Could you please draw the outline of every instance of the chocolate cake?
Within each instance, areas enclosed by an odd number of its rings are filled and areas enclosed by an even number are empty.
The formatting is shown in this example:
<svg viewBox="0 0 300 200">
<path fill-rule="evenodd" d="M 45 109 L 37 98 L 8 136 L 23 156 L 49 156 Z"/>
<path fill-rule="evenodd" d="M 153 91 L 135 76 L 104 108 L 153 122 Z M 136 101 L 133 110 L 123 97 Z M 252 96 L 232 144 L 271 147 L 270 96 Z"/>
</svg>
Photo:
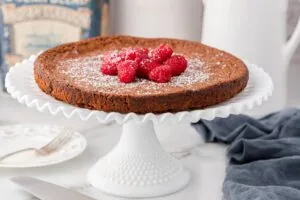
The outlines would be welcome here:
<svg viewBox="0 0 300 200">
<path fill-rule="evenodd" d="M 152 112 L 152 113 L 175 112 L 188 110 L 199 109 L 214 105 L 230 99 L 240 92 L 246 87 L 248 80 L 248 70 L 246 66 L 241 60 L 230 54 L 214 48 L 206 46 L 200 43 L 175 39 L 157 38 L 153 39 L 124 36 L 111 36 L 109 37 L 97 37 L 63 45 L 52 48 L 39 55 L 34 64 L 34 74 L 36 82 L 41 90 L 57 99 L 79 107 L 110 112 L 115 112 L 126 113 L 133 112 L 142 114 Z M 99 72 L 103 56 L 106 52 L 131 47 L 139 47 L 154 48 L 162 43 L 171 46 L 176 54 L 184 55 L 187 59 L 188 63 L 187 69 L 180 75 L 172 78 L 170 82 L 164 83 L 157 83 L 144 79 L 138 79 L 134 82 L 126 84 L 119 82 L 117 77 L 105 75 Z"/>
</svg>

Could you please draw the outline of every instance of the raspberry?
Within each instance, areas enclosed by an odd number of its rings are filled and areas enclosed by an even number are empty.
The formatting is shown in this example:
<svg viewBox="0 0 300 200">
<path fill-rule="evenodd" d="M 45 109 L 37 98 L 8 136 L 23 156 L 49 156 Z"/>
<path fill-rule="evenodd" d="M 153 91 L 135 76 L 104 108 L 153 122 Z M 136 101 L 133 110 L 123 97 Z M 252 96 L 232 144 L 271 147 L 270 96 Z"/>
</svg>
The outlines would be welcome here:
<svg viewBox="0 0 300 200">
<path fill-rule="evenodd" d="M 111 52 L 106 53 L 103 58 L 103 62 L 110 63 L 117 63 L 117 64 L 125 60 L 125 57 L 122 52 L 115 51 L 111 51 Z"/>
<path fill-rule="evenodd" d="M 147 58 L 148 56 L 149 50 L 146 48 L 139 48 L 140 53 L 142 54 L 144 58 Z"/>
<path fill-rule="evenodd" d="M 133 82 L 135 78 L 136 74 L 136 73 L 138 66 L 136 62 L 131 60 L 127 60 L 122 62 L 118 65 L 118 75 L 120 82 L 127 83 Z"/>
<path fill-rule="evenodd" d="M 117 75 L 118 71 L 117 72 L 117 67 L 118 66 L 107 63 L 102 63 L 101 68 L 101 72 L 106 75 L 112 75 L 110 76 Z"/>
<path fill-rule="evenodd" d="M 133 60 L 137 62 L 138 64 L 144 59 L 148 57 L 148 49 L 144 48 L 130 48 L 126 49 L 124 53 L 125 53 L 125 60 Z"/>
<path fill-rule="evenodd" d="M 183 56 L 177 55 L 173 55 L 175 56 L 172 56 L 167 60 L 163 63 L 170 66 L 172 71 L 172 76 L 177 76 L 179 75 L 186 70 L 187 66 L 187 61 Z"/>
<path fill-rule="evenodd" d="M 165 44 L 161 44 L 160 46 L 155 49 L 151 51 L 150 55 L 151 59 L 157 62 L 162 63 L 168 59 L 172 55 L 173 51 L 171 47 Z"/>
<path fill-rule="evenodd" d="M 110 75 L 117 75 L 117 65 L 121 62 L 125 60 L 124 56 L 122 56 L 122 54 L 116 51 L 112 51 L 114 52 L 109 52 L 103 57 L 103 61 L 101 67 L 101 71 L 103 74 Z"/>
<path fill-rule="evenodd" d="M 126 68 L 131 67 L 135 68 L 136 71 L 139 67 L 136 61 L 130 60 L 126 60 L 122 62 L 117 66 L 117 70 L 119 71 L 119 68 Z"/>
<path fill-rule="evenodd" d="M 169 82 L 171 80 L 172 74 L 171 67 L 167 65 L 163 65 L 159 66 L 153 69 L 149 74 L 149 79 L 158 83 L 162 83 Z"/>
<path fill-rule="evenodd" d="M 125 60 L 135 60 L 138 53 L 134 48 L 127 48 L 129 49 L 125 49 L 124 52 L 125 56 Z"/>
<path fill-rule="evenodd" d="M 149 72 L 160 65 L 160 64 L 155 61 L 149 59 L 146 59 L 142 60 L 138 69 L 137 73 L 139 77 L 142 77 L 147 78 L 149 73 L 151 73 Z"/>
</svg>

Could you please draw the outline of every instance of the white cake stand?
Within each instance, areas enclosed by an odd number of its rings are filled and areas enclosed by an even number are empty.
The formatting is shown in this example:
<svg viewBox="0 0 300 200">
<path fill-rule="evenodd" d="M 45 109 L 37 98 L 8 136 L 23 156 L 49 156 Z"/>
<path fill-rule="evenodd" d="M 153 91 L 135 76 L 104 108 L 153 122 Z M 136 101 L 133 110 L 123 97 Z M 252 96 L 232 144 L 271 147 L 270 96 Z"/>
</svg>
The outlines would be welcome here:
<svg viewBox="0 0 300 200">
<path fill-rule="evenodd" d="M 98 189 L 106 193 L 118 196 L 140 198 L 160 196 L 170 194 L 180 190 L 187 186 L 191 177 L 188 170 L 177 160 L 163 150 L 157 138 L 153 127 L 153 123 L 161 123 L 168 119 L 175 123 L 183 119 L 192 122 L 196 122 L 200 119 L 212 120 L 216 117 L 226 117 L 232 114 L 239 114 L 245 109 L 252 109 L 255 105 L 259 105 L 271 95 L 273 88 L 272 79 L 261 69 L 254 65 L 247 64 L 250 72 L 250 80 L 245 90 L 229 101 L 201 110 L 187 111 L 175 113 L 170 113 L 156 114 L 150 113 L 143 115 L 139 115 L 134 113 L 122 114 L 113 112 L 109 113 L 79 108 L 56 100 L 40 91 L 35 82 L 33 76 L 33 63 L 36 57 L 32 55 L 29 59 L 17 64 L 8 73 L 6 79 L 6 87 L 11 96 L 29 107 L 36 107 L 40 112 L 47 111 L 54 115 L 63 114 L 66 118 L 77 117 L 85 121 L 90 119 L 95 118 L 102 123 L 107 123 L 114 120 L 118 123 L 123 125 L 123 132 L 120 141 L 112 151 L 104 157 L 99 160 L 89 171 L 87 177 L 88 182 Z"/>
</svg>

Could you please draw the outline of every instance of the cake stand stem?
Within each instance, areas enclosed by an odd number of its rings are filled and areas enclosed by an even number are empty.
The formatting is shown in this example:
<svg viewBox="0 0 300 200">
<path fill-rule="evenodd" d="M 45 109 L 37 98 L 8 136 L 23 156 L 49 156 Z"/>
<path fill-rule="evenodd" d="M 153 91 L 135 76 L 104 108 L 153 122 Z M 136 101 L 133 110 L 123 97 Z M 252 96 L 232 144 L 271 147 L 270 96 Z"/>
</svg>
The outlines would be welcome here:
<svg viewBox="0 0 300 200">
<path fill-rule="evenodd" d="M 142 123 L 136 123 L 132 121 L 123 125 L 123 131 L 120 140 L 118 144 L 119 145 L 118 147 L 123 149 L 127 149 L 127 151 L 136 152 L 141 150 L 141 148 L 145 151 L 149 151 L 153 152 L 153 150 L 161 150 L 161 147 L 155 133 L 152 121 L 150 121 Z M 149 146 L 150 144 L 152 148 L 145 148 Z"/>
<path fill-rule="evenodd" d="M 113 195 L 125 197 L 142 198 L 160 196 L 173 193 L 185 187 L 190 182 L 190 173 L 183 167 L 181 163 L 163 150 L 157 138 L 152 121 L 142 122 L 131 121 L 123 125 L 123 132 L 119 142 L 115 148 L 108 154 L 97 162 L 90 170 L 88 174 L 88 182 L 90 183 L 96 188 L 102 191 Z"/>
</svg>

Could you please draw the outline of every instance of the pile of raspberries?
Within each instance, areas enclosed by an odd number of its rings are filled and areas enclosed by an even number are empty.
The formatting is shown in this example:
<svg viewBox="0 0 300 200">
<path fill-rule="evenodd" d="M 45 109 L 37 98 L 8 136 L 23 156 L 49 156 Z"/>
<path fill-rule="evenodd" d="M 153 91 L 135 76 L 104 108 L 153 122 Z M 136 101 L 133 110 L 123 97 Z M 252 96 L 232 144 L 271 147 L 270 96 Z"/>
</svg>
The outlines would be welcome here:
<svg viewBox="0 0 300 200">
<path fill-rule="evenodd" d="M 170 81 L 173 76 L 178 76 L 186 70 L 187 66 L 187 61 L 184 56 L 178 55 L 173 55 L 173 50 L 170 46 L 165 44 L 160 44 L 157 48 L 150 50 L 146 48 L 139 47 L 129 48 L 124 49 L 120 51 L 116 51 L 108 52 L 103 58 L 101 68 L 101 72 L 106 75 L 118 76 L 120 82 L 125 83 L 129 83 L 134 82 L 136 77 L 141 78 L 147 79 L 159 83 L 165 83 Z"/>
</svg>

